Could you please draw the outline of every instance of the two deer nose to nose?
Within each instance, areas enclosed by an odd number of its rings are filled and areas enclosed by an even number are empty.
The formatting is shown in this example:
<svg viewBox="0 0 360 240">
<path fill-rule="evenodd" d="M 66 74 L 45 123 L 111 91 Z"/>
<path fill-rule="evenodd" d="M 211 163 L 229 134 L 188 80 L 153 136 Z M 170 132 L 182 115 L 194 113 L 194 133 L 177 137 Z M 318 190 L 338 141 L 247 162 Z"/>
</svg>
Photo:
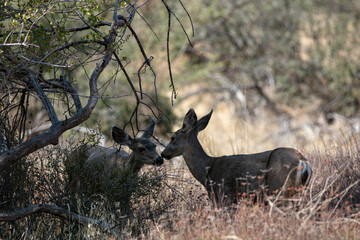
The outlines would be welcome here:
<svg viewBox="0 0 360 240">
<path fill-rule="evenodd" d="M 157 165 L 162 165 L 164 162 L 163 158 L 159 156 L 156 160 L 155 163 Z"/>
<path fill-rule="evenodd" d="M 166 153 L 165 155 L 163 151 L 161 154 L 161 156 L 164 157 L 162 158 L 169 159 L 166 155 Z"/>
</svg>

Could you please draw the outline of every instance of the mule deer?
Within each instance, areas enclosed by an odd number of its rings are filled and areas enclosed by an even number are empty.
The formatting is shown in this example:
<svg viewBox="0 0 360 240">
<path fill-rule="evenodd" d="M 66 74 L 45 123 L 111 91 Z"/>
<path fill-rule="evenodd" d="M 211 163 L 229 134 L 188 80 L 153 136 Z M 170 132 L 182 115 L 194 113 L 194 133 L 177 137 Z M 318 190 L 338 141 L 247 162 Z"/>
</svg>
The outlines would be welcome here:
<svg viewBox="0 0 360 240">
<path fill-rule="evenodd" d="M 117 171 L 129 171 L 132 173 L 137 174 L 144 165 L 163 165 L 163 159 L 156 150 L 156 145 L 149 140 L 153 134 L 155 125 L 154 119 L 147 127 L 143 135 L 139 138 L 135 139 L 130 136 L 123 130 L 115 126 L 112 127 L 112 138 L 119 144 L 128 146 L 133 151 L 130 155 L 126 152 L 122 150 L 118 151 L 117 149 L 98 146 L 94 146 L 87 149 L 88 158 L 86 162 L 86 166 L 92 168 L 100 163 L 104 163 L 105 170 L 106 172 Z"/>
<path fill-rule="evenodd" d="M 202 147 L 197 137 L 198 133 L 206 128 L 212 114 L 212 111 L 198 121 L 194 109 L 190 109 L 184 118 L 183 127 L 173 134 L 169 143 L 161 154 L 164 158 L 169 159 L 182 154 L 190 171 L 195 178 L 205 187 L 208 192 L 210 199 L 218 204 L 224 203 L 235 202 L 240 195 L 256 192 L 263 185 L 271 194 L 281 190 L 287 197 L 295 194 L 297 189 L 308 184 L 312 171 L 311 165 L 300 152 L 291 148 L 279 148 L 269 151 L 253 154 L 216 157 L 208 156 Z"/>
<path fill-rule="evenodd" d="M 132 138 L 123 130 L 115 126 L 112 127 L 112 138 L 119 144 L 128 146 L 132 151 L 130 155 L 123 150 L 118 151 L 117 149 L 104 147 L 100 146 L 84 147 L 74 152 L 70 160 L 65 163 L 69 173 L 71 186 L 76 183 L 76 195 L 81 196 L 77 193 L 82 192 L 87 196 L 91 196 L 95 194 L 104 194 L 109 199 L 114 202 L 120 202 L 122 211 L 125 212 L 129 209 L 129 204 L 132 193 L 137 186 L 137 176 L 140 170 L 145 164 L 150 165 L 162 165 L 164 161 L 156 150 L 156 145 L 149 140 L 153 134 L 155 125 L 154 119 L 147 127 L 143 135 L 139 138 Z"/>
</svg>

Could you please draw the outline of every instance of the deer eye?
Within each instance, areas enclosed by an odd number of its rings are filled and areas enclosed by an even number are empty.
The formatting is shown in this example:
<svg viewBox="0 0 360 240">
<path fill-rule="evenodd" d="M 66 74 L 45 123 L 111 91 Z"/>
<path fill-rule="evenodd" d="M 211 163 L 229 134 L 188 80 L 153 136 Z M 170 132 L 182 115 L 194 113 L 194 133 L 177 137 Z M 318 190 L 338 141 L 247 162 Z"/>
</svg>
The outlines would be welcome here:
<svg viewBox="0 0 360 240">
<path fill-rule="evenodd" d="M 171 137 L 170 139 L 171 141 L 175 141 L 175 137 Z"/>
</svg>

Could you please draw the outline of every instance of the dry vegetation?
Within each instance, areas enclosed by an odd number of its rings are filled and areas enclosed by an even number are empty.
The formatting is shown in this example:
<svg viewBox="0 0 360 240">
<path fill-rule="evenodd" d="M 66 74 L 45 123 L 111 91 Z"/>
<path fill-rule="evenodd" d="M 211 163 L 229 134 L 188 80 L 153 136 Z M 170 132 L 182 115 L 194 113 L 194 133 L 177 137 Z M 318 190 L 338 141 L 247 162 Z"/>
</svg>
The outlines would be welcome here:
<svg viewBox="0 0 360 240">
<path fill-rule="evenodd" d="M 95 194 L 85 191 L 75 192 L 70 188 L 69 172 L 64 163 L 68 158 L 73 147 L 83 145 L 82 141 L 43 149 L 30 155 L 0 176 L 0 239 L 225 239 L 360 239 L 360 157 L 359 92 L 358 43 L 358 12 L 354 6 L 341 6 L 342 1 L 330 1 L 339 4 L 337 10 L 320 5 L 328 1 L 305 1 L 298 1 L 290 10 L 281 6 L 292 1 L 257 2 L 242 9 L 240 13 L 233 13 L 235 1 L 200 1 L 190 9 L 197 32 L 194 40 L 195 52 L 186 52 L 188 42 L 174 33 L 172 46 L 177 52 L 172 56 L 173 72 L 177 75 L 178 97 L 174 107 L 165 108 L 166 115 L 176 113 L 181 120 L 190 107 L 194 107 L 200 116 L 214 108 L 214 114 L 207 129 L 199 136 L 206 151 L 211 155 L 228 155 L 238 153 L 253 153 L 282 146 L 298 148 L 310 161 L 314 171 L 310 185 L 304 193 L 296 196 L 286 203 L 273 198 L 266 203 L 251 204 L 246 198 L 231 208 L 215 209 L 209 201 L 205 190 L 191 175 L 181 157 L 158 168 L 145 167 L 139 178 L 108 183 L 112 190 L 102 194 Z M 1 221 L 3 214 L 36 204 L 55 205 L 102 224 L 83 224 L 68 218 L 46 213 L 36 214 L 12 221 Z M 89 125 L 101 124 L 104 134 L 114 122 L 126 121 L 133 110 L 128 102 L 115 98 L 103 103 L 112 106 L 111 110 L 98 105 Z M 155 39 L 144 43 L 145 48 L 158 50 L 160 56 L 155 58 L 159 81 L 161 94 L 170 95 L 167 67 L 165 46 L 155 47 Z M 133 194 L 128 213 L 121 212 L 121 202 L 116 202 L 112 193 L 117 193 L 131 189 Z M 284 115 L 280 116 L 269 108 L 269 104 L 251 88 L 258 83 Z M 157 7 L 149 4 L 144 14 L 145 18 L 167 21 L 167 14 L 161 16 Z M 241 47 L 248 53 L 243 56 L 234 50 L 231 34 L 245 44 Z M 108 96 L 122 95 L 126 91 L 117 85 Z M 334 123 L 328 124 L 323 116 L 329 113 L 335 114 Z M 242 88 L 247 102 L 241 102 L 236 97 Z M 172 130 L 179 128 L 171 115 Z M 144 88 L 152 88 L 153 82 L 144 82 Z M 196 64 L 197 53 L 205 59 Z M 346 24 L 335 26 L 342 18 Z M 86 139 L 87 143 L 96 143 L 95 139 Z M 134 53 L 135 45 L 126 51 Z M 271 82 L 274 76 L 277 82 L 273 87 Z M 230 32 L 223 27 L 227 21 Z M 81 168 L 74 169 L 82 176 Z M 148 30 L 147 22 L 140 22 Z M 210 6 L 212 11 L 201 11 Z M 259 42 L 251 41 L 254 37 L 259 38 Z M 321 8 L 312 8 L 318 2 Z M 70 133 L 62 138 L 71 139 Z M 158 137 L 165 143 L 169 139 Z M 251 112 L 248 116 L 240 111 Z M 262 76 L 262 72 L 268 73 L 267 77 Z"/>
<path fill-rule="evenodd" d="M 346 132 L 341 139 L 310 142 L 305 155 L 312 162 L 314 174 L 309 187 L 302 195 L 295 196 L 290 202 L 285 203 L 272 198 L 268 204 L 251 204 L 245 199 L 235 206 L 223 209 L 214 209 L 208 199 L 205 189 L 192 177 L 182 159 L 166 162 L 161 168 L 146 167 L 140 179 L 138 188 L 132 201 L 132 214 L 124 216 L 116 210 L 117 203 L 109 202 L 106 195 L 90 196 L 87 200 L 83 195 L 80 203 L 71 203 L 71 197 L 55 193 L 66 192 L 66 179 L 63 175 L 61 162 L 53 161 L 64 159 L 60 154 L 46 152 L 33 155 L 32 158 L 42 158 L 42 164 L 33 180 L 43 184 L 33 183 L 35 195 L 33 201 L 64 206 L 86 217 L 103 220 L 113 228 L 109 231 L 103 231 L 94 225 L 84 226 L 68 219 L 61 219 L 45 214 L 25 218 L 12 224 L 5 222 L 0 225 L 3 238 L 52 238 L 56 237 L 76 239 L 181 239 L 360 239 L 360 136 Z M 221 155 L 223 150 L 214 143 L 216 137 L 210 129 L 201 134 L 201 140 L 207 152 L 213 155 Z M 249 139 L 256 136 L 252 123 L 243 122 L 242 134 Z M 236 140 L 232 142 L 234 152 L 242 151 L 243 139 L 240 143 Z M 58 169 L 57 173 L 46 172 L 47 169 Z M 215 120 L 209 127 L 219 124 Z M 262 149 L 268 149 L 269 145 L 264 145 Z M 63 149 L 57 150 L 66 155 Z M 246 148 L 251 148 L 251 141 Z M 42 186 L 41 190 L 35 187 Z"/>
<path fill-rule="evenodd" d="M 175 204 L 176 208 L 173 213 L 163 216 L 149 227 L 149 232 L 142 235 L 142 239 L 359 239 L 360 233 L 360 144 L 360 139 L 358 135 L 346 136 L 341 140 L 335 140 L 331 142 L 321 143 L 306 155 L 313 163 L 314 173 L 310 186 L 304 193 L 293 198 L 291 202 L 285 204 L 274 199 L 266 205 L 260 204 L 254 206 L 245 200 L 230 209 L 213 209 L 205 199 L 204 190 L 197 186 L 189 190 L 189 185 L 178 186 L 181 190 L 185 201 L 179 198 Z M 204 141 L 209 151 L 216 151 L 207 136 Z M 189 175 L 185 168 L 183 176 Z M 184 201 L 191 204 L 184 205 Z"/>
</svg>

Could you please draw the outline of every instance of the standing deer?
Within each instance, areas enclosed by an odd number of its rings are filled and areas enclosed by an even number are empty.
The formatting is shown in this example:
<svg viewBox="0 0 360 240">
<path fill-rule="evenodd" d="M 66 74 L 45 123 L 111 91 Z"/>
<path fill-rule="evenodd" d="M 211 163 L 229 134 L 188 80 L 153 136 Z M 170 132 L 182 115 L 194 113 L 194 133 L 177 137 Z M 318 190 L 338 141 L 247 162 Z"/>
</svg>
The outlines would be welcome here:
<svg viewBox="0 0 360 240">
<path fill-rule="evenodd" d="M 153 134 L 155 125 L 154 119 L 147 127 L 143 135 L 139 138 L 134 139 L 123 130 L 115 126 L 112 127 L 112 138 L 119 144 L 128 146 L 132 151 L 130 155 L 123 150 L 118 151 L 116 148 L 108 148 L 100 146 L 95 146 L 78 149 L 71 159 L 66 162 L 67 168 L 70 174 L 70 182 L 77 184 L 76 191 L 84 193 L 87 197 L 98 193 L 105 194 L 107 198 L 114 202 L 120 202 L 122 211 L 125 212 L 129 210 L 129 204 L 131 196 L 137 185 L 136 179 L 140 170 L 145 164 L 150 165 L 162 165 L 164 161 L 157 151 L 155 144 L 149 140 Z M 77 157 L 77 161 L 72 160 Z"/>
<path fill-rule="evenodd" d="M 212 114 L 212 111 L 198 121 L 194 109 L 190 109 L 184 118 L 183 127 L 173 134 L 169 143 L 161 154 L 164 158 L 169 159 L 183 154 L 183 156 L 189 169 L 192 174 L 207 190 L 211 200 L 218 204 L 232 202 L 236 202 L 238 196 L 256 192 L 262 184 L 272 194 L 281 190 L 285 196 L 291 196 L 302 186 L 306 186 L 310 179 L 312 171 L 311 165 L 300 152 L 291 148 L 279 148 L 269 151 L 254 154 L 242 155 L 236 155 L 217 157 L 208 156 L 201 146 L 197 136 L 200 131 L 204 130 L 208 123 Z"/>
</svg>

